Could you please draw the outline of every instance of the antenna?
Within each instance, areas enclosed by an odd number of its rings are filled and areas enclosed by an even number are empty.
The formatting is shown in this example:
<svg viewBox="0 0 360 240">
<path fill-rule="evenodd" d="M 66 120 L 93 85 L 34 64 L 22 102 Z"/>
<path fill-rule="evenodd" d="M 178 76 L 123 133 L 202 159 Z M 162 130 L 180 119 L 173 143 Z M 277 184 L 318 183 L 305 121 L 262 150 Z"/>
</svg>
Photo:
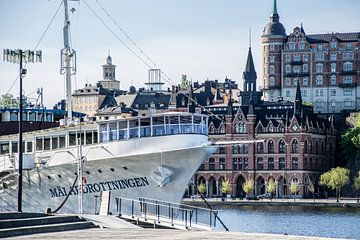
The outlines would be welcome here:
<svg viewBox="0 0 360 240">
<path fill-rule="evenodd" d="M 249 48 L 251 48 L 251 25 L 249 28 Z"/>
</svg>

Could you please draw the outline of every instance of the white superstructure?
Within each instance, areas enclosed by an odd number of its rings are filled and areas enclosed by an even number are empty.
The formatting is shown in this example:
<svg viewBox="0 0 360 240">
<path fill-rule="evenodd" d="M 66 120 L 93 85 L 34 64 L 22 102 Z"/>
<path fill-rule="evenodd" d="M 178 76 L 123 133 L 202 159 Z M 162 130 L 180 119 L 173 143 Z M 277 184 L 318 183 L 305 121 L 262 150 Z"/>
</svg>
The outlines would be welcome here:
<svg viewBox="0 0 360 240">
<path fill-rule="evenodd" d="M 199 114 L 183 113 L 174 112 L 142 117 L 101 121 L 95 124 L 81 125 L 73 127 L 61 127 L 54 129 L 25 133 L 24 138 L 25 151 L 24 155 L 23 204 L 24 211 L 38 211 L 43 212 L 48 208 L 55 209 L 62 204 L 67 195 L 70 195 L 60 211 L 65 212 L 78 212 L 78 202 L 79 187 L 76 183 L 77 169 L 77 164 L 80 158 L 84 158 L 83 175 L 83 213 L 95 213 L 95 202 L 103 191 L 111 191 L 110 211 L 116 212 L 115 197 L 123 197 L 136 199 L 143 197 L 158 199 L 166 201 L 177 202 L 181 200 L 190 179 L 200 165 L 215 149 L 209 143 L 207 133 L 207 116 Z M 17 202 L 17 135 L 0 137 L 0 211 L 15 210 Z"/>
</svg>

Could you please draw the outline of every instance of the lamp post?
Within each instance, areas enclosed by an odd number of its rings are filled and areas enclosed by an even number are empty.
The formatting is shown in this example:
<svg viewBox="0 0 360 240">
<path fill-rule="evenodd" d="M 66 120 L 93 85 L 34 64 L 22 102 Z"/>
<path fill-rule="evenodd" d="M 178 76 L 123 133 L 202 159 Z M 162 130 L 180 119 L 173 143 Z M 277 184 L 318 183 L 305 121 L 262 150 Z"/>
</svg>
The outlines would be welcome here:
<svg viewBox="0 0 360 240">
<path fill-rule="evenodd" d="M 27 70 L 23 66 L 23 62 L 27 63 L 30 62 L 34 63 L 35 62 L 42 62 L 42 52 L 39 50 L 34 51 L 26 50 L 24 51 L 20 49 L 15 50 L 3 49 L 3 59 L 5 62 L 18 63 L 19 65 L 19 114 L 19 130 L 18 153 L 18 194 L 18 212 L 22 212 L 22 181 L 23 159 L 23 147 L 22 143 L 23 135 L 23 128 L 22 124 L 23 120 L 23 96 L 22 91 L 23 93 L 23 88 L 22 77 L 26 74 Z"/>
</svg>

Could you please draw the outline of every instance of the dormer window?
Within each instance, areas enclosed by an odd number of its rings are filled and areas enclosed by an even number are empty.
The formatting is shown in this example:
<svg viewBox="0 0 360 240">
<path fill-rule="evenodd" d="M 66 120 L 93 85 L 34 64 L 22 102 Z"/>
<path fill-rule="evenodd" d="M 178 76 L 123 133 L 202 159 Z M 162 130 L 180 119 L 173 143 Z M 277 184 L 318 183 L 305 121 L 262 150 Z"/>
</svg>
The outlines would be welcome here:
<svg viewBox="0 0 360 240">
<path fill-rule="evenodd" d="M 330 43 L 330 47 L 333 49 L 337 48 L 337 44 L 336 40 L 334 40 Z"/>
</svg>

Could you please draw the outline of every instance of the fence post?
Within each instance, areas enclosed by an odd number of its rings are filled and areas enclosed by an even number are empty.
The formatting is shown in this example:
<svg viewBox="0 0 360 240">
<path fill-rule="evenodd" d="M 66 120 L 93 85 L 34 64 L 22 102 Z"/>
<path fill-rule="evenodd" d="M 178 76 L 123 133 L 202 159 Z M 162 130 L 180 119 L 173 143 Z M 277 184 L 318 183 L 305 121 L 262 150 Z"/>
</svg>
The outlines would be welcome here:
<svg viewBox="0 0 360 240">
<path fill-rule="evenodd" d="M 185 227 L 187 230 L 187 210 L 183 210 L 185 211 Z"/>
<path fill-rule="evenodd" d="M 173 221 L 173 206 L 171 209 L 171 225 L 174 226 Z"/>
<path fill-rule="evenodd" d="M 132 218 L 134 218 L 134 200 L 132 200 Z"/>
<path fill-rule="evenodd" d="M 145 214 L 145 221 L 147 221 L 146 214 L 147 216 L 147 203 L 144 202 L 144 208 L 145 212 L 144 210 Z"/>
</svg>

